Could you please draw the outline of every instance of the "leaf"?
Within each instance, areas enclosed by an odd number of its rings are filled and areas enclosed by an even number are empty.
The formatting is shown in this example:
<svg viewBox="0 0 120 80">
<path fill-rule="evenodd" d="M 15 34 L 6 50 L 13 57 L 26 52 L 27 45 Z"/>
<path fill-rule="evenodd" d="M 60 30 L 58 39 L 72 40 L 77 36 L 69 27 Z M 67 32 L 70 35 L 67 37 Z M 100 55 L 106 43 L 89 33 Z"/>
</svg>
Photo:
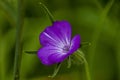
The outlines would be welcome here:
<svg viewBox="0 0 120 80">
<path fill-rule="evenodd" d="M 37 51 L 24 51 L 25 53 L 32 54 L 37 54 Z"/>
</svg>

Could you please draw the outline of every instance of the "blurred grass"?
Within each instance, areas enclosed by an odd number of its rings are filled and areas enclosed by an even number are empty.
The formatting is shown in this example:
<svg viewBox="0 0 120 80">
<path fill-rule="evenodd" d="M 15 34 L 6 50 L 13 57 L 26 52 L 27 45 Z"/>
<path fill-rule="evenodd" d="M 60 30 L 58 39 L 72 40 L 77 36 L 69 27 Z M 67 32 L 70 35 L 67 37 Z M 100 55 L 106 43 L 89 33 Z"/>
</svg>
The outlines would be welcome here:
<svg viewBox="0 0 120 80">
<path fill-rule="evenodd" d="M 87 42 L 91 42 L 93 44 L 91 46 L 82 48 L 90 65 L 93 65 L 89 68 L 91 69 L 92 80 L 120 80 L 120 14 L 120 1 L 118 0 L 114 0 L 114 4 L 111 0 L 76 0 L 41 0 L 25 0 L 25 9 L 23 39 L 23 50 L 37 50 L 40 48 L 39 37 L 40 32 L 44 30 L 46 26 L 51 25 L 50 21 L 43 11 L 38 3 L 41 1 L 41 2 L 45 3 L 53 14 L 56 20 L 67 20 L 71 23 L 72 27 L 73 35 L 78 34 L 82 35 L 81 36 L 82 42 L 87 41 Z M 0 80 L 12 80 L 13 72 L 14 53 L 15 47 L 15 29 L 14 25 L 15 16 L 16 16 L 14 11 L 16 8 L 16 0 L 0 0 Z M 35 54 L 31 55 L 27 54 L 23 51 L 23 55 L 21 67 L 21 80 L 52 80 L 47 77 L 47 76 L 51 74 L 52 74 L 54 66 L 48 67 L 45 66 L 41 64 L 39 60 Z M 63 66 L 55 79 L 56 80 L 85 80 L 84 69 L 82 65 L 77 65 L 73 64 L 73 66 L 69 69 L 66 68 L 66 63 L 64 63 Z M 8 1 L 7 6 L 6 4 L 7 9 L 3 9 L 1 1 Z"/>
</svg>

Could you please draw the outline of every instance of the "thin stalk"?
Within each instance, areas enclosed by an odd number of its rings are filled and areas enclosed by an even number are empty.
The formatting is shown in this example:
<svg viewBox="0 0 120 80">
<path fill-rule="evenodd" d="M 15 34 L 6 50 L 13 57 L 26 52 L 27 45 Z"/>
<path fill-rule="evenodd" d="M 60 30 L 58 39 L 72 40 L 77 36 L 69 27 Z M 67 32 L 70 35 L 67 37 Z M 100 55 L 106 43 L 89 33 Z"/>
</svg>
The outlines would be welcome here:
<svg viewBox="0 0 120 80">
<path fill-rule="evenodd" d="M 71 66 L 71 56 L 69 56 L 67 60 L 68 61 L 68 65 L 67 68 L 70 68 Z"/>
<path fill-rule="evenodd" d="M 91 80 L 90 75 L 88 63 L 85 58 L 83 58 L 85 66 L 85 71 L 87 79 L 87 80 Z"/>
<path fill-rule="evenodd" d="M 83 59 L 85 68 L 86 78 L 87 80 L 91 80 L 89 69 L 89 67 L 88 63 L 85 58 L 82 52 L 78 50 L 78 53 L 80 54 L 75 54 L 77 57 L 78 55 L 78 57 Z M 80 60 L 81 62 L 81 59 Z"/>
<path fill-rule="evenodd" d="M 80 48 L 84 47 L 89 46 L 92 44 L 88 42 L 83 42 L 80 44 Z"/>
<path fill-rule="evenodd" d="M 116 36 L 118 37 L 117 41 L 118 39 L 117 45 L 117 49 L 116 47 L 117 51 L 116 58 L 117 58 L 117 62 L 118 66 L 117 65 L 118 69 L 118 80 L 120 80 L 120 40 L 119 42 L 120 37 Z M 120 34 L 120 33 L 119 32 L 119 34 Z"/>
<path fill-rule="evenodd" d="M 118 25 L 116 29 L 115 38 L 114 38 L 116 42 L 115 48 L 116 46 L 115 50 L 116 48 L 116 57 L 117 63 L 117 67 L 118 75 L 117 73 L 118 79 L 119 80 L 120 80 L 120 36 L 117 35 L 120 35 L 120 32 L 119 27 L 120 25 L 119 25 Z M 119 21 L 117 23 L 119 24 Z"/>
<path fill-rule="evenodd" d="M 16 47 L 15 52 L 14 66 L 14 71 L 13 75 L 14 79 L 12 80 L 20 80 L 20 68 L 21 64 L 22 50 L 22 45 L 21 40 L 22 42 L 22 36 L 23 22 L 23 0 L 18 0 L 17 3 L 18 7 L 17 5 L 17 14 L 16 27 L 16 45 L 15 49 Z"/>
<path fill-rule="evenodd" d="M 103 25 L 110 10 L 114 2 L 114 0 L 110 0 L 102 11 L 100 16 L 100 20 L 97 26 L 96 27 L 94 34 L 92 38 L 92 40 L 91 44 L 92 44 L 88 51 L 89 55 L 89 60 L 88 60 L 90 64 L 90 68 L 92 72 L 92 70 L 93 64 L 96 51 L 98 40 L 99 42 L 99 38 L 103 27 Z"/>
<path fill-rule="evenodd" d="M 55 21 L 53 16 L 46 6 L 42 3 L 41 2 L 39 3 L 44 10 L 45 10 L 49 17 L 52 23 Z"/>
<path fill-rule="evenodd" d="M 47 76 L 53 78 L 57 75 L 57 74 L 60 68 L 62 63 L 58 63 L 55 68 L 54 72 L 53 72 L 52 76 Z"/>
</svg>

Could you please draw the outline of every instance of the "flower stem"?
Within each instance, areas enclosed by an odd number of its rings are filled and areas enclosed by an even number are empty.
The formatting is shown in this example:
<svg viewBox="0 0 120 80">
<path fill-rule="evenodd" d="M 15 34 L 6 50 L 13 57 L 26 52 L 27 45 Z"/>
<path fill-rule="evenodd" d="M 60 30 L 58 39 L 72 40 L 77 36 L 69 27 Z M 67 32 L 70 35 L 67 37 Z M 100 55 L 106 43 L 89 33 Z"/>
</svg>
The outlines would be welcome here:
<svg viewBox="0 0 120 80">
<path fill-rule="evenodd" d="M 119 42 L 120 37 L 117 36 L 118 39 L 116 40 L 118 40 L 117 45 L 117 49 L 116 47 L 117 51 L 117 55 L 116 53 L 117 62 L 118 72 L 118 80 L 120 80 L 120 40 Z M 120 34 L 120 33 L 119 32 L 119 34 Z"/>
<path fill-rule="evenodd" d="M 12 80 L 20 80 L 20 68 L 21 64 L 22 50 L 22 44 L 21 43 L 22 39 L 22 35 L 23 23 L 23 0 L 18 0 L 17 5 L 18 5 L 17 8 L 17 14 L 16 27 L 16 46 L 15 53 L 14 66 L 14 70 L 13 77 L 14 79 Z"/>
<path fill-rule="evenodd" d="M 47 76 L 53 78 L 57 75 L 57 74 L 60 68 L 62 63 L 58 63 L 55 68 L 54 72 L 53 72 L 52 76 Z"/>
<path fill-rule="evenodd" d="M 90 68 L 92 68 L 92 66 L 94 59 L 96 51 L 97 45 L 97 43 L 99 40 L 100 35 L 103 28 L 103 25 L 110 10 L 114 2 L 114 0 L 110 0 L 102 11 L 100 16 L 100 20 L 97 26 L 99 27 L 96 27 L 94 34 L 92 38 L 92 40 L 91 44 L 92 44 L 88 51 L 89 53 L 88 57 L 89 55 L 89 61 L 91 64 L 90 63 Z"/>
<path fill-rule="evenodd" d="M 76 54 L 78 57 L 83 59 L 84 63 L 86 76 L 87 80 L 91 80 L 89 69 L 88 63 L 85 58 L 82 51 L 78 50 L 78 53 L 80 54 Z M 80 60 L 81 60 L 81 59 L 80 58 Z"/>
<path fill-rule="evenodd" d="M 67 68 L 70 68 L 71 66 L 71 57 L 69 55 L 68 60 L 68 64 Z"/>
<path fill-rule="evenodd" d="M 41 2 L 39 3 L 46 12 L 48 15 L 52 23 L 55 21 L 53 16 L 46 6 L 42 3 Z"/>
<path fill-rule="evenodd" d="M 89 67 L 87 62 L 85 58 L 82 59 L 84 59 L 85 69 L 87 80 L 91 80 L 90 76 Z"/>
<path fill-rule="evenodd" d="M 92 44 L 88 42 L 83 42 L 80 44 L 80 48 L 84 47 L 89 46 Z"/>
<path fill-rule="evenodd" d="M 101 33 L 101 32 L 103 29 L 104 23 L 109 12 L 114 2 L 114 0 L 109 0 L 109 1 L 105 7 L 105 8 L 102 9 L 100 16 L 99 22 L 96 28 L 95 29 L 94 33 L 92 37 L 91 44 L 92 44 L 90 48 L 88 50 L 88 54 L 89 52 L 88 56 L 88 60 L 90 64 L 89 66 L 91 73 L 91 77 L 92 79 L 94 74 L 92 73 L 94 65 L 93 64 L 94 60 L 95 62 L 94 58 L 95 60 L 95 56 L 98 44 L 97 46 L 98 42 L 99 44 L 99 40 Z"/>
</svg>

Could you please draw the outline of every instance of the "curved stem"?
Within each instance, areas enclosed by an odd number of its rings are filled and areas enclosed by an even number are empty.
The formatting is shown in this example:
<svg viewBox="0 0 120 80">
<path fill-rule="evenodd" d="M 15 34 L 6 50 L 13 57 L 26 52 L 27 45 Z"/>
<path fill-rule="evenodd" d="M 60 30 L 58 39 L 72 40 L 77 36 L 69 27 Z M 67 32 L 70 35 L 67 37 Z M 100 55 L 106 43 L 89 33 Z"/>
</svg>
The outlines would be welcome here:
<svg viewBox="0 0 120 80">
<path fill-rule="evenodd" d="M 97 26 L 96 24 L 97 28 L 96 26 L 95 31 L 92 37 L 92 38 L 91 42 L 92 40 L 91 44 L 92 44 L 88 51 L 89 55 L 88 53 L 88 60 L 90 64 L 89 66 L 91 71 L 91 76 L 92 78 L 94 74 L 92 72 L 93 68 L 93 64 L 95 57 L 96 50 L 97 46 L 97 44 L 99 40 L 100 35 L 103 28 L 103 25 L 110 10 L 114 2 L 114 0 L 110 0 L 105 7 L 101 13 L 100 17 L 100 21 L 99 22 Z"/>
<path fill-rule="evenodd" d="M 80 44 L 80 48 L 88 46 L 92 45 L 91 44 L 90 42 L 83 42 Z"/>
<path fill-rule="evenodd" d="M 48 15 L 52 23 L 55 21 L 53 16 L 46 6 L 42 3 L 40 2 L 39 4 L 41 5 Z"/>
<path fill-rule="evenodd" d="M 52 76 L 47 76 L 53 78 L 57 75 L 57 74 L 60 68 L 62 63 L 58 63 L 55 68 L 54 72 L 53 72 Z"/>
<path fill-rule="evenodd" d="M 116 48 L 115 49 L 117 50 L 116 53 L 117 67 L 117 71 L 118 71 L 117 77 L 118 75 L 118 80 L 120 80 L 120 36 L 117 35 L 120 35 L 119 25 L 120 27 L 119 20 L 117 23 L 119 24 L 116 29 L 115 38 L 114 38 L 116 42 Z"/>
<path fill-rule="evenodd" d="M 20 80 L 20 68 L 21 64 L 22 50 L 22 42 L 21 44 L 22 39 L 22 35 L 23 23 L 23 0 L 18 0 L 18 2 L 17 6 L 18 4 L 17 9 L 17 14 L 16 27 L 16 46 L 15 53 L 14 66 L 14 75 L 13 73 L 14 79 L 12 80 Z"/>
<path fill-rule="evenodd" d="M 118 80 L 120 80 L 120 41 L 119 41 L 118 41 L 117 46 L 117 54 L 116 55 L 118 67 Z M 120 39 L 120 37 L 116 36 L 118 37 L 118 40 Z M 119 34 L 120 34 L 120 33 L 119 32 Z"/>
<path fill-rule="evenodd" d="M 90 75 L 88 63 L 84 57 L 83 60 L 84 58 L 85 69 L 87 80 L 91 80 Z"/>
<path fill-rule="evenodd" d="M 79 58 L 82 58 L 84 62 L 85 70 L 87 80 L 91 80 L 89 69 L 89 67 L 88 63 L 83 54 L 82 51 L 78 50 L 79 54 L 75 54 L 78 56 L 79 56 Z M 82 59 L 80 59 L 80 60 L 81 60 Z"/>
</svg>

